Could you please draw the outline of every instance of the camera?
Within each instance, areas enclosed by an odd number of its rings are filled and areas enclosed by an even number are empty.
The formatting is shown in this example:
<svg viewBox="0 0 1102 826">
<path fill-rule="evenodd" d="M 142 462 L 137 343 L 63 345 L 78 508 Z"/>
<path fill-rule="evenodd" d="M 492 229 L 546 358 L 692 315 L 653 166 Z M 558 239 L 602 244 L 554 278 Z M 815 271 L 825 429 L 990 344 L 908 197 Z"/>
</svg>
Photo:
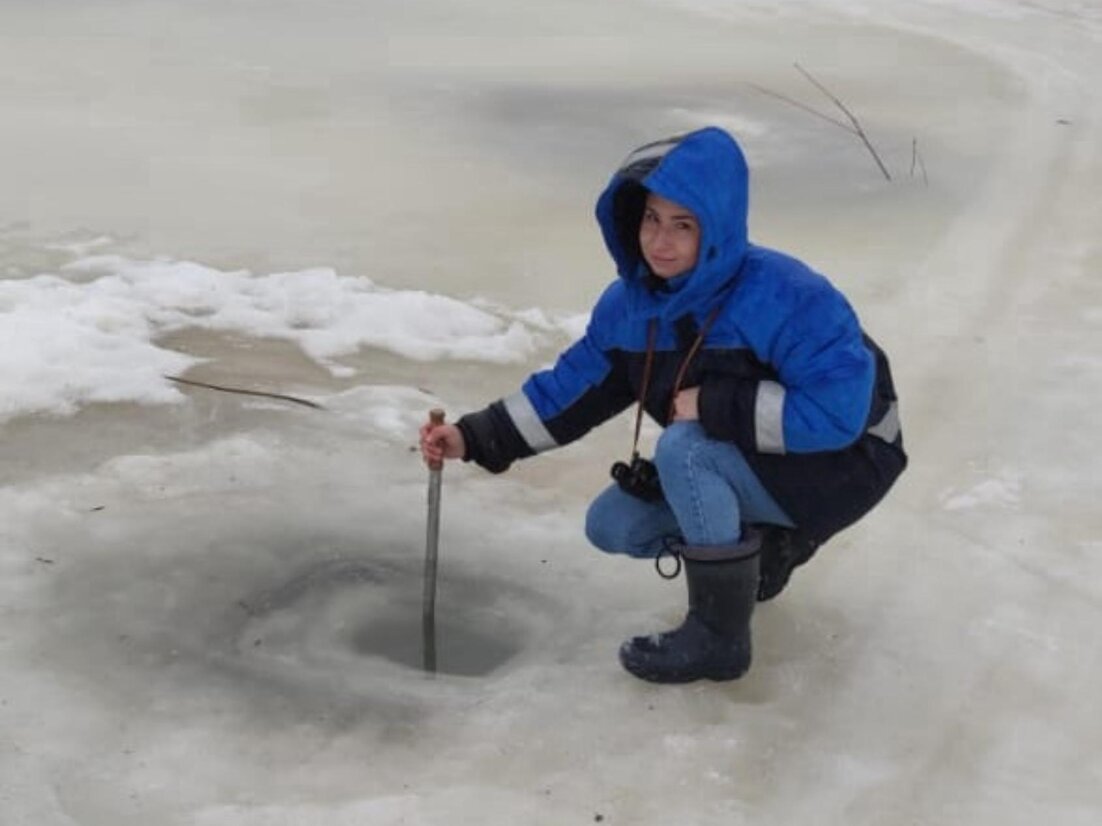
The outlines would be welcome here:
<svg viewBox="0 0 1102 826">
<path fill-rule="evenodd" d="M 623 491 L 643 501 L 652 502 L 660 501 L 664 498 L 657 469 L 653 462 L 639 456 L 637 452 L 632 456 L 630 464 L 619 461 L 613 464 L 610 471 L 612 477 Z"/>
</svg>

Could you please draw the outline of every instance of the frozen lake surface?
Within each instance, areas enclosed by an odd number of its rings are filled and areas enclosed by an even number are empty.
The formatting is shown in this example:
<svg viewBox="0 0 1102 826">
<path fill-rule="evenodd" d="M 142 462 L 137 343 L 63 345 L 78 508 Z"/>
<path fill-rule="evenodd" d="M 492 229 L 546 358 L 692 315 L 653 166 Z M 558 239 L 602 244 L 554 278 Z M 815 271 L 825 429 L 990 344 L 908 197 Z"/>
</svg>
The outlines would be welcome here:
<svg viewBox="0 0 1102 826">
<path fill-rule="evenodd" d="M 11 0 L 0 7 L 0 669 L 0 822 L 7 826 L 274 826 L 306 824 L 957 824 L 1094 826 L 1102 816 L 1102 478 L 1097 460 L 1102 396 L 1102 7 L 1088 0 L 660 1 L 580 2 L 397 0 L 57 0 Z M 417 424 L 438 404 L 454 416 L 506 394 L 574 337 L 612 272 L 591 217 L 593 202 L 614 167 L 635 144 L 710 122 L 729 128 L 744 143 L 753 173 L 751 237 L 803 257 L 838 283 L 893 360 L 912 466 L 879 510 L 830 542 L 779 599 L 755 613 L 756 664 L 738 683 L 656 687 L 633 680 L 615 662 L 621 639 L 680 619 L 684 584 L 659 581 L 650 565 L 604 557 L 587 547 L 581 527 L 586 504 L 630 445 L 632 421 L 619 418 L 577 444 L 494 477 L 466 465 L 445 470 L 438 611 L 440 672 L 430 677 L 418 667 L 426 473 L 414 448 Z M 799 62 L 856 112 L 893 178 L 886 181 L 858 139 L 776 95 L 836 114 L 792 64 Z M 165 375 L 309 399 L 322 409 L 178 384 Z"/>
</svg>

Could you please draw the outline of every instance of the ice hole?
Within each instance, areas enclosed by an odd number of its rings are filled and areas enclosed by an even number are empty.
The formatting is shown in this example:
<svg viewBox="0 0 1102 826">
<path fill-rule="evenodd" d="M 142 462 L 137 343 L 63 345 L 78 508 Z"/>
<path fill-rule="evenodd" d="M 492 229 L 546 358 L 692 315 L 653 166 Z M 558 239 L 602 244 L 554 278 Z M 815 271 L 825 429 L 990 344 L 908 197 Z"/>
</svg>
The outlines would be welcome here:
<svg viewBox="0 0 1102 826">
<path fill-rule="evenodd" d="M 435 623 L 436 673 L 470 677 L 484 676 L 494 671 L 518 653 L 520 649 L 519 642 L 497 628 L 493 631 L 470 622 L 450 621 L 438 615 Z M 424 646 L 422 620 L 419 616 L 399 617 L 378 617 L 360 627 L 352 636 L 351 645 L 358 654 L 377 656 L 402 665 L 419 670 L 424 670 Z"/>
</svg>

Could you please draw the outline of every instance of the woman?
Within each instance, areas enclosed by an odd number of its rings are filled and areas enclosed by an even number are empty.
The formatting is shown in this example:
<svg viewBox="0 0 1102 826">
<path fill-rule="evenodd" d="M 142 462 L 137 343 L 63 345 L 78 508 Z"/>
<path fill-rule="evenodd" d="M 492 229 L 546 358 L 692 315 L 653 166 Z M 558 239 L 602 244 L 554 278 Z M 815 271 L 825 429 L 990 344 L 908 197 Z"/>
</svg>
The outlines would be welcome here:
<svg viewBox="0 0 1102 826">
<path fill-rule="evenodd" d="M 714 127 L 645 145 L 628 156 L 599 198 L 595 214 L 619 276 L 597 302 L 584 337 L 564 352 L 552 369 L 533 374 L 518 392 L 452 424 L 421 427 L 421 449 L 426 461 L 461 458 L 500 473 L 514 461 L 569 443 L 634 403 L 664 427 L 652 464 L 638 458 L 613 467 L 615 482 L 590 505 L 586 527 L 587 537 L 602 551 L 659 559 L 668 552 L 685 564 L 689 609 L 682 626 L 666 633 L 632 638 L 620 648 L 620 661 L 633 675 L 655 682 L 734 679 L 745 673 L 751 662 L 750 622 L 755 600 L 774 597 L 821 543 L 871 510 L 906 466 L 894 391 L 886 357 L 864 333 L 847 300 L 825 278 L 787 255 L 748 243 L 748 169 L 734 138 Z"/>
</svg>

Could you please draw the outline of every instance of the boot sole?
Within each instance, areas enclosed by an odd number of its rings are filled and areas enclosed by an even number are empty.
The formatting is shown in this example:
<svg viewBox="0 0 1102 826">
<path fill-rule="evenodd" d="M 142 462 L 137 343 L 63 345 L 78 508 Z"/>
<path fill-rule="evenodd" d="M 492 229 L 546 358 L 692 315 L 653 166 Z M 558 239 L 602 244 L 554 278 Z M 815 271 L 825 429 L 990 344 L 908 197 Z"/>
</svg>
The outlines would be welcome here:
<svg viewBox="0 0 1102 826">
<path fill-rule="evenodd" d="M 743 667 L 686 671 L 661 671 L 649 669 L 631 664 L 621 659 L 621 664 L 623 668 L 638 679 L 655 684 L 684 684 L 704 679 L 716 682 L 728 682 L 739 679 L 749 671 L 749 664 Z"/>
</svg>

